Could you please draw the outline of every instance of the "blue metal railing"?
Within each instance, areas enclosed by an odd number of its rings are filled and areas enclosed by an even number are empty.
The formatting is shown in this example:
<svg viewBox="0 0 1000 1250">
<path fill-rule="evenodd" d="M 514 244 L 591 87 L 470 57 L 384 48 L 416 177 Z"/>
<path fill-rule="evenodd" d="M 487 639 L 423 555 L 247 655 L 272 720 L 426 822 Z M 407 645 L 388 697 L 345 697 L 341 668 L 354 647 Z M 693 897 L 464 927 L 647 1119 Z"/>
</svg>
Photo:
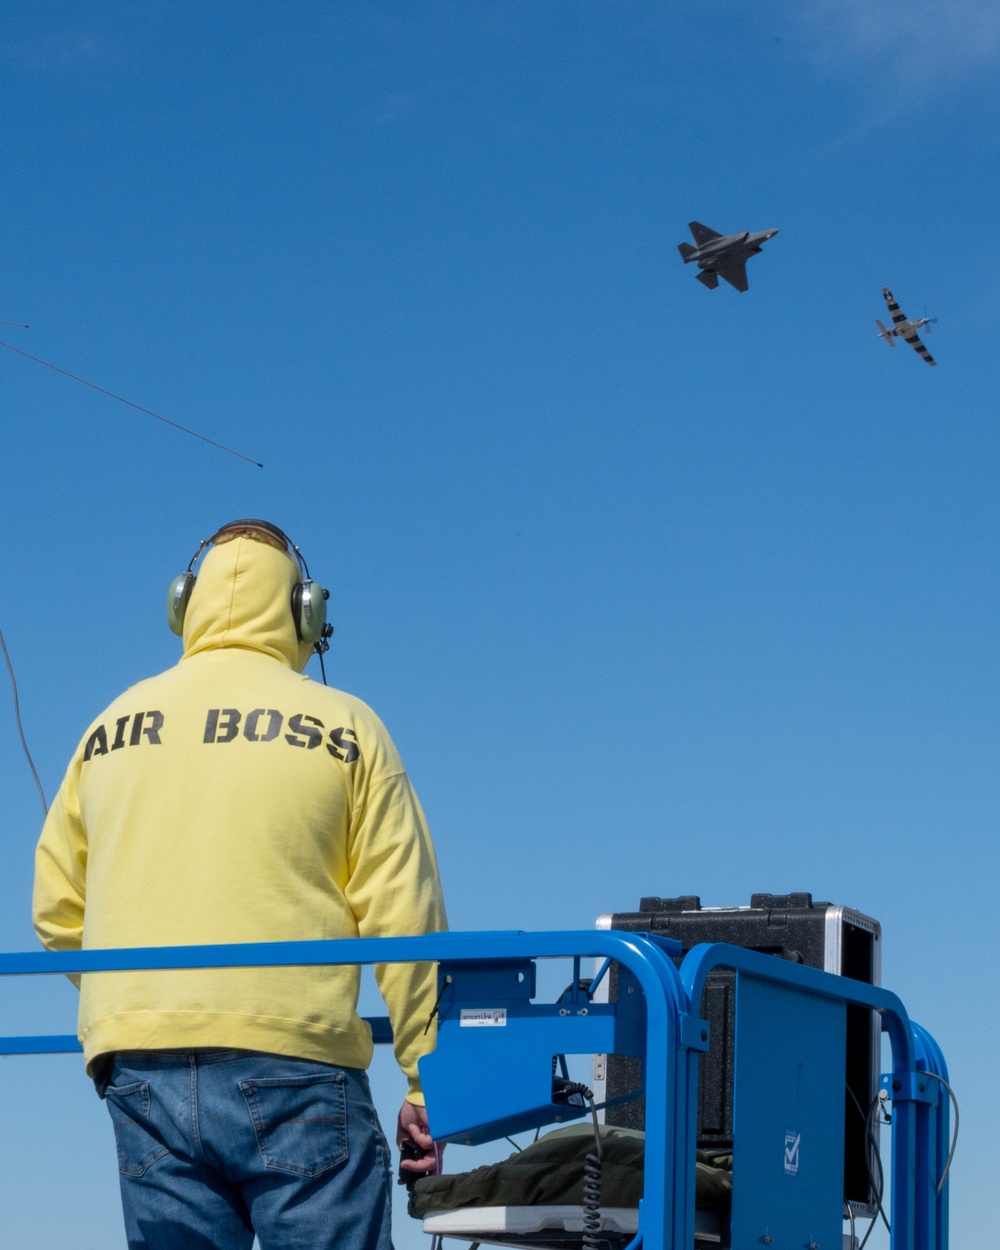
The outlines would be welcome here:
<svg viewBox="0 0 1000 1250">
<path fill-rule="evenodd" d="M 732 968 L 737 975 L 842 1004 L 853 1004 L 879 1011 L 893 1048 L 893 1120 L 892 1250 L 947 1250 L 947 1184 L 932 1198 L 927 1190 L 940 1177 L 938 1166 L 947 1143 L 947 1100 L 936 1090 L 918 1089 L 916 1076 L 924 1067 L 946 1077 L 943 1058 L 928 1034 L 911 1026 L 901 1002 L 888 991 L 722 944 L 693 948 L 678 971 L 672 959 L 677 945 L 645 934 L 587 930 L 548 933 L 512 932 L 452 933 L 407 937 L 34 953 L 0 954 L 0 977 L 215 968 L 348 965 L 448 961 L 474 964 L 546 958 L 597 958 L 615 960 L 635 978 L 645 1001 L 645 1070 L 646 1122 L 644 1194 L 640 1208 L 640 1231 L 632 1245 L 650 1250 L 692 1250 L 695 1224 L 695 1155 L 698 1109 L 698 1056 L 706 1047 L 708 1033 L 697 1012 L 706 978 L 714 968 Z M 75 1036 L 0 1037 L 1 1054 L 42 1054 L 81 1050 Z M 376 1043 L 391 1041 L 391 1030 L 385 1017 L 369 1018 Z"/>
<path fill-rule="evenodd" d="M 696 1055 L 680 1045 L 680 1020 L 685 1002 L 677 971 L 659 940 L 640 935 L 596 931 L 543 933 L 509 932 L 431 934 L 427 936 L 201 946 L 0 954 L 0 977 L 181 969 L 382 964 L 400 962 L 474 961 L 592 956 L 615 959 L 631 971 L 641 987 L 647 1007 L 647 1053 L 675 1057 L 673 1064 L 651 1064 L 647 1085 L 648 1106 L 661 1108 L 662 1114 L 648 1117 L 642 1226 L 644 1245 L 670 1250 L 694 1244 L 694 1141 L 687 1103 L 697 1078 Z M 65 1037 L 23 1037 L 6 1039 L 7 1053 L 49 1053 L 74 1049 Z M 676 1097 L 678 1069 L 682 1069 L 680 1111 Z M 676 1189 L 690 1196 L 688 1201 L 673 1202 Z"/>
<path fill-rule="evenodd" d="M 893 1060 L 892 1072 L 882 1077 L 882 1084 L 893 1101 L 892 1170 L 890 1236 L 891 1250 L 948 1250 L 948 1186 L 945 1174 L 950 1110 L 941 1080 L 947 1081 L 947 1070 L 941 1051 L 928 1032 L 910 1021 L 901 1000 L 888 990 L 719 942 L 691 948 L 681 967 L 681 980 L 690 1002 L 699 1002 L 710 972 L 723 969 L 776 986 L 785 986 L 818 999 L 878 1011 L 883 1032 L 889 1037 Z"/>
</svg>

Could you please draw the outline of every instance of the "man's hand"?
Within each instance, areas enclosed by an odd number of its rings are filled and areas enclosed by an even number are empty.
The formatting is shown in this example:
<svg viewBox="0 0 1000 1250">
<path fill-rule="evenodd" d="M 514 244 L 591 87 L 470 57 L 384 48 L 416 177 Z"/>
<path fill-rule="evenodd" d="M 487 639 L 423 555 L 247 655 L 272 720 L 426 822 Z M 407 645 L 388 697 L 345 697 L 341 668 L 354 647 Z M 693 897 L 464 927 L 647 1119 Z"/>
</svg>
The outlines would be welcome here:
<svg viewBox="0 0 1000 1250">
<path fill-rule="evenodd" d="M 396 1143 L 401 1155 L 400 1171 L 411 1175 L 413 1180 L 422 1175 L 431 1175 L 437 1172 L 437 1156 L 434 1142 L 429 1133 L 425 1108 L 404 1100 L 399 1113 L 397 1128 Z"/>
</svg>

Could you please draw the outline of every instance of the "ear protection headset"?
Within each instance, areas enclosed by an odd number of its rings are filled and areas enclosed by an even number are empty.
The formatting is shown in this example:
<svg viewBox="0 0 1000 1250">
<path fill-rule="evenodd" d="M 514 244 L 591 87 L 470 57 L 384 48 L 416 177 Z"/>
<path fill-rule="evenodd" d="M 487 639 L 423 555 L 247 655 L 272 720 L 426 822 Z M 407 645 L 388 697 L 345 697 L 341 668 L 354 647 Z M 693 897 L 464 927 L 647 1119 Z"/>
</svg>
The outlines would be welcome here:
<svg viewBox="0 0 1000 1250">
<path fill-rule="evenodd" d="M 264 531 L 279 541 L 287 551 L 292 551 L 300 569 L 301 578 L 292 589 L 290 606 L 298 640 L 314 647 L 320 656 L 330 648 L 327 639 L 333 634 L 333 628 L 326 620 L 329 592 L 311 579 L 307 565 L 299 549 L 278 527 L 259 519 L 245 518 L 228 523 L 208 539 L 202 541 L 185 571 L 170 584 L 167 601 L 167 619 L 169 627 L 175 635 L 182 636 L 185 612 L 197 579 L 195 566 L 205 548 L 215 543 L 228 532 L 245 527 Z"/>
</svg>

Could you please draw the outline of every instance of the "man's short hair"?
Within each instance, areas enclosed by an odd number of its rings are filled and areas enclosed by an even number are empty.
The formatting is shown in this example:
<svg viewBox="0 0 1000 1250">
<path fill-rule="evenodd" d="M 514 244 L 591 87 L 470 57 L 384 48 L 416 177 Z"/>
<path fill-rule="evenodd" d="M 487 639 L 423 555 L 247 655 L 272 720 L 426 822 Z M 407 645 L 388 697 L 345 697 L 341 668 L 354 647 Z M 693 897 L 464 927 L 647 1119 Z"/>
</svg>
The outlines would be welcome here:
<svg viewBox="0 0 1000 1250">
<path fill-rule="evenodd" d="M 223 526 L 210 540 L 215 546 L 242 537 L 264 543 L 287 553 L 289 549 L 289 542 L 277 527 L 273 527 L 266 523 L 259 523 L 251 521 L 236 521 Z"/>
</svg>

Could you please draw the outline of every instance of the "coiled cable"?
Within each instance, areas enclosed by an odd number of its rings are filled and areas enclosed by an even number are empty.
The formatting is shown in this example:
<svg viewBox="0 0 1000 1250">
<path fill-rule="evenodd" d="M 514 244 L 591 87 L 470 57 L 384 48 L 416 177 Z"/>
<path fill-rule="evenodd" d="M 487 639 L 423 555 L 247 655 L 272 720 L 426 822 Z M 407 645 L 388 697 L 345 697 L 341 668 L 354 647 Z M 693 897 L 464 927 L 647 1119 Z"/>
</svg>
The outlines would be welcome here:
<svg viewBox="0 0 1000 1250">
<path fill-rule="evenodd" d="M 598 1250 L 606 1240 L 601 1234 L 601 1193 L 603 1169 L 603 1149 L 593 1092 L 585 1084 L 574 1082 L 560 1083 L 559 1092 L 560 1101 L 569 1102 L 573 1095 L 579 1096 L 589 1105 L 594 1131 L 595 1149 L 586 1155 L 583 1171 L 583 1227 L 582 1244 L 585 1250 Z"/>
</svg>

